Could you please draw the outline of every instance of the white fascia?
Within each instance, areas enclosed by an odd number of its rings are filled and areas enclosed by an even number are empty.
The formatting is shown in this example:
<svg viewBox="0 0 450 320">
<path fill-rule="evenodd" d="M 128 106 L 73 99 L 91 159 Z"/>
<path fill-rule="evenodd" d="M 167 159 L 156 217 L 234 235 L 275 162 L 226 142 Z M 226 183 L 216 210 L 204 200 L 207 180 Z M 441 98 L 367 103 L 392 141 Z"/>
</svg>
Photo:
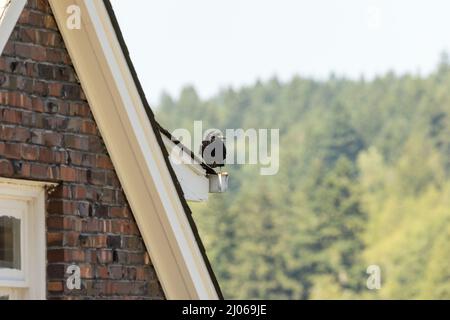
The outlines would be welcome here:
<svg viewBox="0 0 450 320">
<path fill-rule="evenodd" d="M 2 53 L 13 30 L 26 4 L 27 0 L 0 0 L 0 54 Z"/>
<path fill-rule="evenodd" d="M 192 158 L 190 154 L 186 153 L 180 146 L 164 135 L 161 136 L 169 154 L 169 159 L 171 163 L 183 191 L 186 200 L 193 202 L 203 202 L 208 200 L 209 186 L 209 181 L 207 177 L 206 170 Z"/>
</svg>

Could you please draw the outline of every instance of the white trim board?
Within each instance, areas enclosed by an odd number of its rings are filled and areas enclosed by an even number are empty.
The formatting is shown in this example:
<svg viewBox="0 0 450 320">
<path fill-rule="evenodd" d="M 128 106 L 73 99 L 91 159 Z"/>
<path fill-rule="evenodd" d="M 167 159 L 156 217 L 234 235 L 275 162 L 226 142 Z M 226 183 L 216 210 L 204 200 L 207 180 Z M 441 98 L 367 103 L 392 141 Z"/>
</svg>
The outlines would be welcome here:
<svg viewBox="0 0 450 320">
<path fill-rule="evenodd" d="M 207 177 L 206 170 L 202 167 L 200 163 L 195 163 L 190 154 L 186 153 L 182 148 L 163 134 L 161 136 L 169 154 L 169 158 L 187 201 L 198 202 L 208 201 L 209 185 L 209 180 Z"/>
<path fill-rule="evenodd" d="M 27 0 L 0 0 L 0 53 L 2 53 L 13 30 L 26 4 Z"/>
<path fill-rule="evenodd" d="M 126 195 L 166 296 L 169 299 L 218 299 L 219 295 L 209 272 L 208 267 L 187 216 L 162 150 L 148 116 L 104 3 L 99 0 L 49 0 L 58 24 L 93 113 Z M 66 28 L 67 6 L 77 4 L 81 8 L 82 20 L 82 30 L 70 30 Z"/>
</svg>

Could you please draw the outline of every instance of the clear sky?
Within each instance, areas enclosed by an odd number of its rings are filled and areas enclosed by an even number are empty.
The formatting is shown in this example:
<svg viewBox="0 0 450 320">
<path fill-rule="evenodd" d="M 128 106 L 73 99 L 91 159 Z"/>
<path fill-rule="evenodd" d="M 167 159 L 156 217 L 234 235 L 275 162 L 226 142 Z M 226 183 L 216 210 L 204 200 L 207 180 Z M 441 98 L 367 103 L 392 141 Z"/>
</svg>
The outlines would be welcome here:
<svg viewBox="0 0 450 320">
<path fill-rule="evenodd" d="M 134 63 L 149 100 L 156 105 L 163 90 L 177 97 L 182 87 L 188 84 L 194 85 L 202 97 L 210 97 L 222 88 L 230 86 L 237 87 L 254 83 L 258 79 L 264 80 L 276 75 L 282 80 L 288 80 L 296 74 L 318 78 L 325 78 L 331 73 L 357 78 L 362 74 L 369 78 L 390 70 L 400 73 L 409 72 L 425 74 L 433 69 L 437 63 L 441 52 L 450 49 L 450 0 L 187 0 L 111 0 L 117 15 Z"/>
</svg>

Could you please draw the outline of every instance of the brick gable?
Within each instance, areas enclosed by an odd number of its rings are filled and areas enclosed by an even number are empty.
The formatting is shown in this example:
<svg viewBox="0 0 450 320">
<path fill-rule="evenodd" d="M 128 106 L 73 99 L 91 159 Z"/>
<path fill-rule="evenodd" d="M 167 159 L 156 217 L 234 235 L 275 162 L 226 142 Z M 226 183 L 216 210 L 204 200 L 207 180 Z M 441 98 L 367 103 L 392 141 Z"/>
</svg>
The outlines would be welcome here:
<svg viewBox="0 0 450 320">
<path fill-rule="evenodd" d="M 43 0 L 29 0 L 0 58 L 0 177 L 58 182 L 60 186 L 47 198 L 47 294 L 49 299 L 85 299 L 104 298 L 127 299 L 163 299 L 164 295 L 132 214 L 73 67 L 47 1 Z M 71 263 L 81 266 L 82 280 L 82 289 L 70 291 L 65 286 L 65 271 Z"/>
</svg>

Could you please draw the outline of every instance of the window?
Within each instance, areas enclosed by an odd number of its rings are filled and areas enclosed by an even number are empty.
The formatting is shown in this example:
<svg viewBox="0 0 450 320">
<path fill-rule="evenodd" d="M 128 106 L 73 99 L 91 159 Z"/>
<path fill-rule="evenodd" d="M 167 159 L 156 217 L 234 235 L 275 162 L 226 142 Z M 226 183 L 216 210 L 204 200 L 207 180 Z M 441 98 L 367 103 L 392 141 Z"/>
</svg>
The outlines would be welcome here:
<svg viewBox="0 0 450 320">
<path fill-rule="evenodd" d="M 46 184 L 26 181 L 5 179 L 0 178 L 0 300 L 11 299 L 45 299 L 45 253 L 45 188 Z"/>
<path fill-rule="evenodd" d="M 0 216 L 0 268 L 5 268 L 21 270 L 21 259 L 20 255 L 21 241 L 21 220 L 14 217 L 10 217 L 6 215 L 2 215 L 4 216 Z"/>
</svg>

